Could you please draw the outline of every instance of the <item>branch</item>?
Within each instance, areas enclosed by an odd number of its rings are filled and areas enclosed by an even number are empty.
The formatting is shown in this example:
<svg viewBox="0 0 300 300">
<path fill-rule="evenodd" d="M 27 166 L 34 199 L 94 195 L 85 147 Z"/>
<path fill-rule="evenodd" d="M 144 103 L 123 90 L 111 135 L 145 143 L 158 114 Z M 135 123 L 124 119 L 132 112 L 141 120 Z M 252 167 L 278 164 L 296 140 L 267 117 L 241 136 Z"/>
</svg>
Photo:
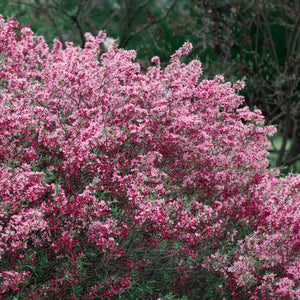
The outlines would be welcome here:
<svg viewBox="0 0 300 300">
<path fill-rule="evenodd" d="M 83 48 L 85 43 L 84 32 L 78 20 L 78 16 L 80 11 L 80 4 L 77 9 L 76 15 L 70 15 L 63 5 L 62 5 L 58 2 L 55 0 L 52 1 L 64 12 L 65 16 L 66 15 L 75 23 L 77 28 L 78 28 L 80 35 L 80 36 L 82 43 L 81 45 Z M 81 5 L 81 2 L 80 3 Z"/>
<path fill-rule="evenodd" d="M 277 53 L 273 38 L 271 31 L 269 22 L 268 22 L 267 18 L 263 12 L 262 17 L 264 19 L 265 25 L 266 26 L 269 37 L 269 42 L 270 40 L 271 47 L 274 57 L 275 63 L 275 67 L 279 75 L 280 73 L 278 59 Z"/>
<path fill-rule="evenodd" d="M 300 155 L 297 156 L 286 161 L 285 164 L 290 165 L 294 163 L 295 162 L 300 159 Z"/>
<path fill-rule="evenodd" d="M 148 29 L 148 28 L 164 19 L 172 10 L 176 4 L 177 4 L 178 0 L 174 0 L 172 4 L 170 6 L 167 11 L 163 16 L 156 18 L 153 19 L 148 23 L 143 26 L 138 30 L 134 32 L 132 32 L 122 41 L 122 45 L 120 42 L 120 47 L 124 48 L 129 42 L 133 37 Z"/>
<path fill-rule="evenodd" d="M 22 1 L 14 1 L 13 4 L 22 4 L 26 5 L 35 9 L 39 9 L 40 7 L 33 5 L 33 4 Z"/>
<path fill-rule="evenodd" d="M 111 14 L 109 18 L 106 19 L 103 23 L 100 28 L 102 29 L 106 29 L 105 28 L 114 17 L 117 16 L 120 11 L 116 10 L 113 14 Z"/>
<path fill-rule="evenodd" d="M 130 21 L 129 22 L 129 26 L 131 26 L 133 21 L 137 15 L 141 10 L 143 8 L 149 4 L 151 1 L 152 3 L 152 0 L 148 0 L 138 6 L 135 12 L 132 16 Z"/>
<path fill-rule="evenodd" d="M 50 9 L 47 8 L 50 7 L 49 2 L 50 1 L 46 0 L 46 4 L 47 4 L 45 11 L 56 30 L 57 33 L 60 41 L 63 42 L 64 42 L 63 34 L 62 33 L 57 23 L 56 22 L 54 17 Z"/>
<path fill-rule="evenodd" d="M 290 114 L 291 107 L 290 106 L 290 102 L 287 102 L 284 123 L 283 138 L 280 150 L 279 151 L 278 157 L 276 163 L 277 168 L 278 166 L 282 165 L 284 153 L 286 149 L 288 136 L 289 132 Z"/>
</svg>

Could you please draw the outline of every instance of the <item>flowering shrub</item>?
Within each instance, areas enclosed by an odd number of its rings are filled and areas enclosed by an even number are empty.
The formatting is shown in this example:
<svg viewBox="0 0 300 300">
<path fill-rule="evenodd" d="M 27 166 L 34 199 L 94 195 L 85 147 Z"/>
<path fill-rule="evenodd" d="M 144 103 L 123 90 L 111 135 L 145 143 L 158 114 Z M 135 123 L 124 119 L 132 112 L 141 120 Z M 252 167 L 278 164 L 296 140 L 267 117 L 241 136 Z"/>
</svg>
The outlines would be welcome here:
<svg viewBox="0 0 300 300">
<path fill-rule="evenodd" d="M 84 50 L 68 42 L 64 49 L 59 41 L 55 40 L 51 51 L 42 37 L 36 37 L 28 27 L 21 28 L 21 36 L 15 33 L 18 23 L 13 19 L 0 18 L 0 132 L 0 236 L 1 276 L 0 291 L 5 298 L 73 299 L 110 298 L 118 296 L 155 299 L 166 294 L 213 297 L 217 295 L 227 297 L 241 296 L 295 299 L 300 298 L 299 277 L 299 251 L 300 241 L 299 196 L 300 176 L 278 179 L 278 170 L 269 170 L 266 156 L 268 144 L 267 137 L 276 131 L 273 127 L 263 126 L 263 118 L 259 110 L 251 111 L 243 103 L 243 99 L 237 92 L 244 86 L 240 81 L 233 85 L 217 75 L 213 80 L 198 80 L 202 72 L 200 62 L 195 60 L 186 65 L 180 62 L 180 57 L 191 51 L 191 44 L 186 43 L 172 57 L 168 66 L 162 70 L 158 56 L 151 59 L 154 64 L 143 76 L 138 64 L 134 63 L 136 52 L 119 49 L 115 43 L 102 55 L 98 45 L 105 40 L 105 34 L 101 31 L 95 38 L 87 32 Z"/>
</svg>

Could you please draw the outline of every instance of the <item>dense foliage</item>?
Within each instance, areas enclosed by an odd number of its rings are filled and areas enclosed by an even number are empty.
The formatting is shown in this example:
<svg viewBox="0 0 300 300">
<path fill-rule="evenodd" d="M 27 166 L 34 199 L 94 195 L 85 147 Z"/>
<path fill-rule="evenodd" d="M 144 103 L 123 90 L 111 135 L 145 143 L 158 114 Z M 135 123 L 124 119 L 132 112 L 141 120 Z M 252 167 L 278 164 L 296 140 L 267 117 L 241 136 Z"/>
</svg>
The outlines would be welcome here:
<svg viewBox="0 0 300 300">
<path fill-rule="evenodd" d="M 271 166 L 280 167 L 282 175 L 291 172 L 300 173 L 300 108 L 299 104 L 300 75 L 300 45 L 299 22 L 300 9 L 299 0 L 248 0 L 247 2 L 238 0 L 144 0 L 72 0 L 0 0 L 0 13 L 6 17 L 15 17 L 22 23 L 32 19 L 36 21 L 31 28 L 38 34 L 44 36 L 47 43 L 52 46 L 53 39 L 58 38 L 64 45 L 67 40 L 83 47 L 85 42 L 84 32 L 91 32 L 95 37 L 99 30 L 105 30 L 109 39 L 115 38 L 120 48 L 136 50 L 142 74 L 149 65 L 151 57 L 159 55 L 162 67 L 167 65 L 171 54 L 188 39 L 193 45 L 193 49 L 189 56 L 181 59 L 186 62 L 198 57 L 201 60 L 205 78 L 212 79 L 216 73 L 223 74 L 227 81 L 234 82 L 240 78 L 247 83 L 246 88 L 240 91 L 250 109 L 259 108 L 265 117 L 266 124 L 276 126 L 278 130 L 276 135 L 269 137 L 271 143 L 269 159 Z M 105 49 L 106 40 L 101 46 Z"/>
<path fill-rule="evenodd" d="M 262 297 L 293 299 L 300 298 L 299 275 L 300 220 L 299 207 L 300 176 L 289 175 L 285 178 L 278 178 L 278 170 L 268 170 L 267 149 L 269 143 L 266 136 L 276 132 L 273 127 L 263 125 L 263 116 L 259 110 L 250 111 L 239 92 L 243 87 L 243 82 L 231 84 L 218 75 L 212 80 L 200 80 L 201 63 L 195 59 L 186 65 L 179 59 L 190 52 L 192 45 L 187 43 L 173 54 L 168 65 L 161 69 L 159 57 L 151 59 L 154 65 L 141 75 L 139 64 L 133 62 L 137 53 L 120 49 L 114 43 L 105 54 L 98 49 L 105 36 L 101 30 L 96 37 L 86 32 L 85 48 L 75 47 L 68 41 L 65 48 L 56 39 L 51 50 L 41 36 L 34 36 L 29 27 L 20 28 L 14 19 L 0 19 L 0 48 L 1 58 L 0 81 L 0 252 L 1 256 L 0 291 L 5 299 L 69 299 L 112 298 L 120 295 L 126 299 L 155 299 L 169 295 L 192 298 L 233 297 L 243 296 L 258 300 Z"/>
</svg>

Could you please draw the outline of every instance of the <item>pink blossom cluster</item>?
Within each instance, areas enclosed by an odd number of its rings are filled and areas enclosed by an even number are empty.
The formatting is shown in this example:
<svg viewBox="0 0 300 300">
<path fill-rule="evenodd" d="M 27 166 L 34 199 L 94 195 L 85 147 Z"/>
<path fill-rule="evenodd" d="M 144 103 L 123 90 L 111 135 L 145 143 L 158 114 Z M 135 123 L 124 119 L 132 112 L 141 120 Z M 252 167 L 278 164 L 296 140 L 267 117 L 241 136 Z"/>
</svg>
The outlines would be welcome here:
<svg viewBox="0 0 300 300">
<path fill-rule="evenodd" d="M 86 299 L 90 297 L 107 298 L 119 295 L 130 288 L 134 274 L 147 272 L 162 253 L 172 260 L 174 277 L 169 286 L 183 286 L 192 280 L 201 285 L 203 274 L 218 274 L 222 281 L 217 290 L 224 297 L 247 296 L 251 299 L 300 299 L 300 262 L 299 258 L 300 238 L 299 188 L 300 176 L 279 177 L 279 171 L 268 169 L 267 150 L 269 144 L 266 136 L 276 132 L 273 127 L 263 125 L 263 117 L 259 109 L 251 112 L 238 92 L 244 85 L 241 81 L 233 85 L 220 76 L 210 80 L 199 80 L 202 73 L 201 63 L 196 60 L 184 65 L 179 59 L 193 48 L 186 42 L 171 58 L 169 65 L 162 70 L 158 56 L 152 59 L 154 66 L 149 67 L 146 74 L 140 74 L 140 65 L 134 62 L 136 52 L 119 49 L 115 43 L 103 54 L 98 45 L 105 40 L 105 35 L 101 30 L 96 37 L 86 32 L 86 45 L 82 49 L 67 41 L 65 47 L 56 39 L 51 50 L 41 36 L 35 36 L 29 27 L 22 27 L 20 36 L 15 33 L 18 23 L 13 19 L 4 20 L 0 15 L 0 293 L 5 297 L 49 299 Z"/>
</svg>

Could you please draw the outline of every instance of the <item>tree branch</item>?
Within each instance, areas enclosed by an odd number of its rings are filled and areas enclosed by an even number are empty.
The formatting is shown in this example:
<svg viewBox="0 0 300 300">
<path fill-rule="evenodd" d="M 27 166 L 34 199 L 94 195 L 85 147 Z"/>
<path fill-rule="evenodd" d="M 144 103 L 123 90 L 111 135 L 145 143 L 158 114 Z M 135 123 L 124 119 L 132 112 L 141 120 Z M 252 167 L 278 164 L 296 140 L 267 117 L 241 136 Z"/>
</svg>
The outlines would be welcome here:
<svg viewBox="0 0 300 300">
<path fill-rule="evenodd" d="M 126 36 L 120 45 L 120 47 L 124 48 L 129 42 L 133 37 L 148 29 L 148 28 L 164 19 L 164 18 L 168 16 L 168 15 L 172 10 L 176 4 L 177 4 L 178 0 L 175 0 L 170 6 L 167 11 L 163 16 L 156 18 L 153 19 L 149 22 L 143 26 L 138 30 L 134 31 L 136 32 L 131 32 L 127 37 Z"/>
</svg>

